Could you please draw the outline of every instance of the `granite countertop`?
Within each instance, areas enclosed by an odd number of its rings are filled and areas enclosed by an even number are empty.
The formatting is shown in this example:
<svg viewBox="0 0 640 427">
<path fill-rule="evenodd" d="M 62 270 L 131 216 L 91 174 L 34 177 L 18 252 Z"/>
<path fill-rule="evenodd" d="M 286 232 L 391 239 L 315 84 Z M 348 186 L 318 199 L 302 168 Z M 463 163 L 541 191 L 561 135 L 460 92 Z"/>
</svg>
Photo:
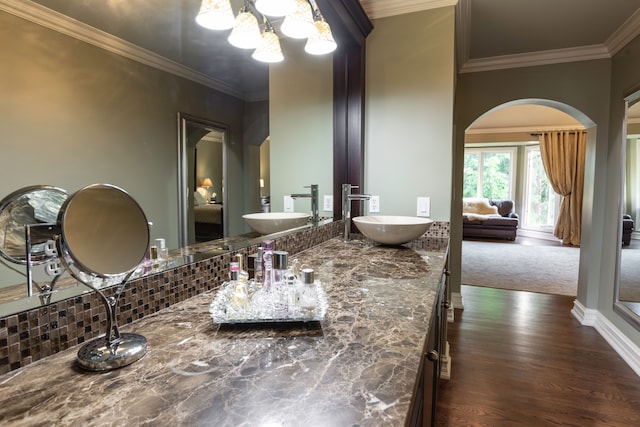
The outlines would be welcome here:
<svg viewBox="0 0 640 427">
<path fill-rule="evenodd" d="M 202 294 L 122 328 L 122 332 L 135 332 L 148 338 L 149 351 L 142 359 L 127 367 L 104 373 L 84 372 L 75 366 L 76 347 L 0 377 L 0 422 L 14 426 L 49 425 L 83 425 L 296 426 L 396 426 L 404 424 L 409 412 L 427 329 L 446 257 L 446 242 L 431 249 L 412 249 L 405 247 L 381 247 L 359 239 L 346 243 L 337 238 L 293 256 L 314 269 L 327 295 L 329 306 L 323 322 L 285 325 L 217 325 L 210 320 L 209 305 L 215 295 L 211 292 Z"/>
</svg>

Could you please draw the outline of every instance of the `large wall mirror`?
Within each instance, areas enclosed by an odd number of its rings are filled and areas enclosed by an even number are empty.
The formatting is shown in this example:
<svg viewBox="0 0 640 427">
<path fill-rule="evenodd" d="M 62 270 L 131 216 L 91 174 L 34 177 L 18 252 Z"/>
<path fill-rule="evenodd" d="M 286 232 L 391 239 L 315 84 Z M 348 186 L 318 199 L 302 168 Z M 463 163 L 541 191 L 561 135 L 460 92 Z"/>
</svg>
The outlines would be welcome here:
<svg viewBox="0 0 640 427">
<path fill-rule="evenodd" d="M 621 205 L 621 215 L 622 223 L 620 227 L 622 243 L 618 251 L 618 265 L 617 282 L 614 309 L 621 314 L 634 325 L 640 329 L 640 233 L 635 230 L 640 230 L 640 91 L 627 98 L 626 135 L 622 150 L 623 166 L 623 185 Z"/>
<path fill-rule="evenodd" d="M 12 83 L 1 99 L 3 175 L 11 178 L 0 181 L 0 198 L 29 185 L 53 185 L 72 193 L 89 184 L 100 182 L 126 188 L 152 222 L 151 241 L 163 237 L 170 249 L 178 249 L 185 243 L 180 240 L 179 142 L 178 112 L 207 121 L 204 126 L 220 132 L 223 162 L 218 180 L 214 171 L 192 174 L 190 186 L 215 192 L 223 210 L 220 231 L 224 238 L 248 232 L 241 215 L 261 210 L 260 165 L 255 167 L 265 136 L 269 136 L 272 164 L 269 178 L 265 179 L 273 204 L 282 203 L 283 195 L 302 192 L 307 184 L 320 184 L 320 195 L 334 195 L 341 181 L 357 182 L 339 171 L 346 171 L 347 150 L 361 134 L 347 131 L 345 124 L 333 124 L 335 93 L 343 94 L 341 101 L 346 106 L 347 94 L 361 96 L 363 87 L 350 88 L 356 71 L 346 72 L 347 67 L 363 73 L 358 61 L 371 25 L 355 0 L 318 1 L 339 42 L 349 40 L 328 61 L 305 56 L 301 42 L 282 40 L 285 61 L 276 65 L 255 64 L 249 52 L 229 48 L 225 35 L 217 39 L 213 33 L 192 25 L 200 4 L 200 0 L 159 0 L 151 5 L 147 2 L 63 2 L 55 0 L 14 1 L 0 0 L 0 25 L 7 37 L 0 37 L 0 48 L 12 64 L 0 70 L 0 80 Z M 38 299 L 19 298 L 2 304 L 3 289 L 22 285 L 24 278 L 0 264 L 0 315 L 15 313 L 42 304 Z M 56 293 L 55 301 L 83 292 L 82 286 Z M 347 123 L 351 114 L 361 118 L 361 110 L 350 107 L 341 113 Z M 217 71 L 234 75 L 230 82 L 216 76 Z M 191 60 L 186 70 L 175 65 L 186 57 Z M 311 144 L 315 151 L 310 162 L 304 144 Z M 325 93 L 313 102 L 301 95 Z M 299 83 L 294 97 L 290 92 L 292 80 Z M 232 0 L 235 13 L 243 1 Z M 203 186 L 205 177 L 211 179 L 213 187 Z M 349 75 L 350 82 L 333 81 Z M 301 201 L 295 209 L 308 209 Z M 315 123 L 310 127 L 304 116 Z M 355 24 L 356 18 L 367 25 Z M 274 77 L 278 84 L 269 86 Z"/>
</svg>

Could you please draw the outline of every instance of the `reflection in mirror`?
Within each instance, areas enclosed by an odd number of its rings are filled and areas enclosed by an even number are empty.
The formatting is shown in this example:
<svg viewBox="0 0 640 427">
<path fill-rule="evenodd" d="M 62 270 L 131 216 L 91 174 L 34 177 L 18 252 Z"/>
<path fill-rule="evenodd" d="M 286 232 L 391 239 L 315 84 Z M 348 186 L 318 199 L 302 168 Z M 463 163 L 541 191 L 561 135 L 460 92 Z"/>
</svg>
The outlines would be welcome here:
<svg viewBox="0 0 640 427">
<path fill-rule="evenodd" d="M 0 201 L 0 259 L 25 267 L 17 267 L 3 262 L 16 277 L 10 277 L 4 270 L 1 276 L 0 288 L 3 288 L 1 302 L 34 295 L 34 287 L 38 289 L 37 294 L 50 296 L 54 286 L 61 275 L 56 269 L 57 261 L 54 242 L 55 226 L 59 210 L 67 198 L 67 191 L 51 186 L 42 185 L 22 188 L 10 194 Z M 33 269 L 41 264 L 43 268 Z"/>
<path fill-rule="evenodd" d="M 49 186 L 31 186 L 19 190 L 5 197 L 0 203 L 0 255 L 12 262 L 22 264 L 27 264 L 26 250 L 25 231 L 25 225 L 50 224 L 55 224 L 59 210 L 68 196 L 65 190 Z M 36 265 L 45 259 L 45 242 L 32 242 L 30 254 L 32 264 Z"/>
<path fill-rule="evenodd" d="M 57 218 L 57 246 L 60 260 L 73 277 L 97 292 L 106 308 L 107 314 L 107 330 L 105 336 L 92 341 L 83 346 L 78 353 L 78 364 L 85 369 L 95 371 L 103 371 L 125 366 L 141 358 L 147 351 L 146 339 L 140 335 L 128 333 L 121 334 L 118 329 L 116 309 L 122 292 L 129 278 L 144 259 L 149 248 L 150 235 L 147 218 L 138 203 L 122 189 L 111 185 L 96 184 L 84 188 L 73 194 L 63 203 Z M 114 295 L 107 297 L 100 289 L 108 285 L 117 285 Z"/>
<path fill-rule="evenodd" d="M 179 119 L 180 136 L 179 141 L 178 178 L 179 196 L 180 246 L 186 246 L 201 242 L 223 238 L 228 235 L 228 224 L 227 213 L 224 208 L 226 199 L 225 183 L 226 179 L 226 153 L 225 142 L 228 129 L 223 125 L 202 119 L 187 116 L 180 114 Z"/>
<path fill-rule="evenodd" d="M 623 144 L 623 192 L 621 212 L 621 238 L 622 242 L 618 250 L 618 268 L 615 305 L 615 309 L 619 311 L 640 328 L 640 237 L 636 237 L 635 230 L 640 222 L 640 107 L 640 92 L 627 98 L 627 120 L 626 138 Z"/>
<path fill-rule="evenodd" d="M 182 224 L 176 214 L 178 207 L 187 205 L 176 198 L 175 185 L 163 185 L 178 176 L 175 119 L 167 116 L 165 111 L 182 109 L 229 124 L 225 165 L 224 194 L 215 178 L 211 175 L 218 202 L 223 196 L 223 233 L 226 241 L 250 231 L 241 218 L 244 213 L 259 212 L 271 201 L 273 210 L 281 210 L 283 194 L 304 191 L 304 185 L 320 183 L 321 195 L 331 195 L 333 186 L 333 124 L 333 62 L 330 55 L 323 58 L 307 55 L 291 40 L 282 42 L 291 54 L 282 64 L 267 67 L 241 61 L 244 52 L 232 47 L 228 55 L 216 55 L 217 61 L 204 61 L 213 81 L 226 81 L 215 71 L 242 70 L 233 74 L 232 94 L 210 86 L 203 90 L 200 79 L 192 81 L 193 72 L 154 56 L 153 68 L 149 70 L 143 47 L 160 46 L 159 54 L 169 53 L 166 48 L 179 42 L 179 56 L 200 48 L 222 52 L 228 44 L 225 36 L 213 40 L 209 32 L 193 31 L 193 17 L 198 5 L 191 2 L 170 2 L 182 12 L 171 15 L 182 18 L 167 22 L 165 9 L 150 9 L 148 2 L 128 2 L 126 15 L 110 3 L 39 1 L 10 3 L 12 12 L 0 14 L 3 29 L 10 33 L 30 35 L 18 39 L 6 39 L 3 48 L 12 59 L 13 66 L 0 73 L 13 84 L 11 97 L 3 97 L 1 104 L 9 114 L 5 118 L 9 138 L 25 143 L 3 147 L 3 159 L 18 171 L 25 147 L 37 154 L 30 161 L 46 173 L 47 180 L 70 190 L 94 181 L 110 181 L 129 188 L 136 196 L 155 225 L 153 237 L 164 237 L 175 258 L 162 267 L 174 268 L 187 261 L 181 255 L 202 250 L 184 247 L 178 236 Z M 3 288 L 0 294 L 0 315 L 14 314 L 43 305 L 38 297 L 24 298 L 24 276 L 0 264 L 0 286 L 20 285 L 21 295 L 14 298 Z M 257 151 L 269 153 L 269 141 L 263 144 L 273 122 L 275 131 L 273 158 L 291 165 L 291 158 L 313 157 L 304 169 L 277 167 L 278 177 L 269 176 L 268 160 L 265 176 L 255 161 Z M 87 291 L 69 276 L 59 281 L 51 303 L 77 296 Z M 334 34 L 346 34 L 343 21 L 352 20 L 333 11 L 343 2 L 324 2 L 319 6 L 326 7 Z M 145 16 L 144 31 L 130 31 L 140 23 L 131 17 Z M 36 105 L 31 101 L 44 92 L 54 94 Z M 0 197 L 16 189 L 6 179 Z M 296 201 L 296 210 L 307 211 L 307 200 Z M 114 53 L 111 35 L 124 41 Z M 308 150 L 322 147 L 328 155 L 320 157 Z M 28 185 L 28 176 L 17 173 L 18 181 Z M 280 83 L 274 90 L 268 89 L 272 77 Z M 30 127 L 35 116 L 45 126 Z M 88 150 L 85 136 L 90 134 L 93 142 Z M 17 73 L 25 78 L 10 80 Z M 162 182 L 161 192 L 153 186 Z M 259 186 L 259 178 L 264 180 L 264 187 Z M 153 44 L 143 43 L 147 36 Z M 176 98 L 176 90 L 185 96 Z M 241 1 L 233 1 L 239 9 Z M 154 141 L 152 151 L 148 141 Z"/>
<path fill-rule="evenodd" d="M 142 262 L 149 246 L 149 234 L 146 216 L 138 204 L 124 191 L 116 187 L 102 184 L 85 187 L 67 199 L 61 208 L 57 221 L 60 234 L 58 241 L 58 251 L 63 262 L 72 275 L 83 282 L 87 279 L 94 287 L 99 279 L 114 279 L 119 282 Z"/>
</svg>

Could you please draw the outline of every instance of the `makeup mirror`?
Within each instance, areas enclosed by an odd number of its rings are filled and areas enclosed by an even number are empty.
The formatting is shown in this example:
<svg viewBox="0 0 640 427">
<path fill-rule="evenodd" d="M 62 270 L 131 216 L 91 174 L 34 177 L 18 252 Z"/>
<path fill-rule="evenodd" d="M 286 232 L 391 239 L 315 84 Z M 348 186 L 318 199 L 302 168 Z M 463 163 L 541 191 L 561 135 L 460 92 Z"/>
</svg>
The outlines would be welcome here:
<svg viewBox="0 0 640 427">
<path fill-rule="evenodd" d="M 136 334 L 120 333 L 117 326 L 117 315 L 116 310 L 120 296 L 129 278 L 146 257 L 150 239 L 147 218 L 138 203 L 122 189 L 108 184 L 96 184 L 81 189 L 66 199 L 59 212 L 57 219 L 57 247 L 60 259 L 65 267 L 73 277 L 98 293 L 107 309 L 107 330 L 105 336 L 94 340 L 83 346 L 78 353 L 78 363 L 80 367 L 93 371 L 104 371 L 128 365 L 141 358 L 147 352 L 147 343 L 144 337 Z M 116 285 L 112 294 L 108 297 L 101 289 L 110 285 Z"/>
</svg>

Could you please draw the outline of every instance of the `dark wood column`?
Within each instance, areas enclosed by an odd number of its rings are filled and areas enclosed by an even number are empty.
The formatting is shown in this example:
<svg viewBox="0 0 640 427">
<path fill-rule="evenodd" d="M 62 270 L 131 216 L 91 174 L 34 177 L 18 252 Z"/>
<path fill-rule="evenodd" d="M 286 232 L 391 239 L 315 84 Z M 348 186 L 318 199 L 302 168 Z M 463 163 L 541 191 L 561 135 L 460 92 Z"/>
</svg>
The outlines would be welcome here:
<svg viewBox="0 0 640 427">
<path fill-rule="evenodd" d="M 373 28 L 366 14 L 357 0 L 317 0 L 318 5 L 330 24 L 339 47 L 334 53 L 333 61 L 334 111 L 334 190 L 334 219 L 342 219 L 342 200 L 341 187 L 344 182 L 362 187 L 364 172 L 363 166 L 364 156 L 364 113 L 366 38 Z M 359 204 L 354 204 L 352 212 L 353 216 L 359 215 Z"/>
</svg>

